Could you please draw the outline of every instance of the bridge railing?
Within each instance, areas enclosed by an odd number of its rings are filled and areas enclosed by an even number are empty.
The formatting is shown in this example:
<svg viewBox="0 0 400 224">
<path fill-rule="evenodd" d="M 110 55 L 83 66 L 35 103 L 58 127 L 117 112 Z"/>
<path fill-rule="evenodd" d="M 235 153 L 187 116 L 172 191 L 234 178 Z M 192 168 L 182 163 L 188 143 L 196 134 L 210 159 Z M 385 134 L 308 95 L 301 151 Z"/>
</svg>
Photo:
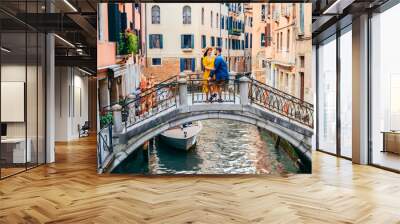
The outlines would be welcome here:
<svg viewBox="0 0 400 224">
<path fill-rule="evenodd" d="M 126 103 L 122 107 L 122 119 L 125 123 L 125 127 L 128 128 L 141 121 L 151 117 L 165 110 L 178 106 L 177 99 L 178 88 L 177 81 L 177 76 L 174 76 L 158 84 L 154 87 L 145 91 L 132 99 L 128 99 Z"/>
<path fill-rule="evenodd" d="M 211 95 L 214 95 L 212 99 L 213 101 L 217 101 L 219 98 L 219 90 L 221 93 L 221 100 L 224 102 L 228 102 L 235 103 L 238 90 L 238 84 L 236 80 L 229 80 L 227 83 L 223 84 L 213 80 L 197 79 L 187 79 L 188 87 L 188 92 L 191 96 L 191 100 L 192 104 L 202 103 L 206 103 L 210 102 Z M 208 94 L 205 93 L 208 91 Z"/>
<path fill-rule="evenodd" d="M 106 157 L 113 152 L 112 133 L 112 123 L 109 123 L 98 132 L 97 141 L 97 152 L 98 164 L 98 168 L 101 168 L 102 164 L 103 164 Z"/>
<path fill-rule="evenodd" d="M 314 113 L 313 105 L 289 94 L 272 87 L 251 78 L 249 89 L 249 96 L 250 102 L 260 106 L 296 121 L 307 126 L 311 128 L 314 126 L 313 119 L 313 111 Z"/>
</svg>

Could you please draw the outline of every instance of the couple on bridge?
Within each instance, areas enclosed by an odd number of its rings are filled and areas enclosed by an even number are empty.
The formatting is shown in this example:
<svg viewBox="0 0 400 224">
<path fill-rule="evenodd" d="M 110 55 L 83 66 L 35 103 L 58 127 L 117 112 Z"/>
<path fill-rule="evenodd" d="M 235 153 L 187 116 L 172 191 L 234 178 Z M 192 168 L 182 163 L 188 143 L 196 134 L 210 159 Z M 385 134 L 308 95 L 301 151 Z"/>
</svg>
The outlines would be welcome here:
<svg viewBox="0 0 400 224">
<path fill-rule="evenodd" d="M 223 102 L 222 97 L 222 92 L 225 88 L 229 81 L 229 75 L 226 61 L 224 59 L 221 54 L 223 50 L 219 47 L 214 50 L 212 47 L 208 47 L 205 51 L 202 60 L 202 64 L 204 69 L 202 91 L 206 94 L 206 98 L 208 102 L 213 102 L 214 98 L 216 98 L 218 92 L 218 102 Z"/>
</svg>

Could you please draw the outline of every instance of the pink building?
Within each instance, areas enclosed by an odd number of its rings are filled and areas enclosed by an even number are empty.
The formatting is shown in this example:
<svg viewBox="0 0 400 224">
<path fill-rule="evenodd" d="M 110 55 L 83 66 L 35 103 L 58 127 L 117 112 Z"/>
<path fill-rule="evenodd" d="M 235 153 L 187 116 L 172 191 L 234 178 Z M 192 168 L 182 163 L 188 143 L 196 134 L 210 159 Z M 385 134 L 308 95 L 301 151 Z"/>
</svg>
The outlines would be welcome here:
<svg viewBox="0 0 400 224">
<path fill-rule="evenodd" d="M 128 3 L 102 3 L 98 5 L 98 24 L 97 47 L 97 73 L 99 93 L 99 107 L 102 108 L 123 99 L 129 94 L 134 92 L 138 85 L 140 78 L 140 71 L 139 60 L 140 44 L 137 45 L 139 51 L 131 53 L 126 53 L 122 48 L 125 40 L 123 35 L 136 35 L 138 43 L 140 42 L 140 4 Z"/>
</svg>

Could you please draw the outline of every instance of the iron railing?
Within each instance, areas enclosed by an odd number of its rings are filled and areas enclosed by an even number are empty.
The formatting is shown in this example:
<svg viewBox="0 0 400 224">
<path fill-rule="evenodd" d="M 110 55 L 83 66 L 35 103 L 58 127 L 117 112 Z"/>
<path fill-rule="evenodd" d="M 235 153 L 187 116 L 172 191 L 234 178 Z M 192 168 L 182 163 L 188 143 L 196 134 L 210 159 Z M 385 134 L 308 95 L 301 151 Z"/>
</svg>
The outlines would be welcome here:
<svg viewBox="0 0 400 224">
<path fill-rule="evenodd" d="M 101 168 L 102 163 L 103 165 L 104 160 L 109 153 L 110 155 L 113 151 L 112 134 L 112 123 L 108 123 L 110 124 L 104 125 L 106 126 L 99 131 L 97 138 L 97 150 L 98 164 L 98 168 Z"/>
<path fill-rule="evenodd" d="M 251 102 L 262 107 L 279 114 L 292 120 L 296 121 L 309 127 L 313 128 L 314 125 L 313 120 L 313 105 L 289 94 L 272 87 L 251 78 L 249 89 L 249 98 Z"/>
<path fill-rule="evenodd" d="M 235 103 L 236 98 L 238 89 L 238 83 L 234 80 L 229 80 L 225 83 L 219 83 L 216 81 L 200 79 L 190 79 L 187 81 L 188 85 L 188 92 L 191 96 L 192 104 L 202 103 L 215 102 L 219 102 L 219 99 L 221 99 L 221 102 L 230 102 Z M 205 92 L 208 91 L 208 94 Z M 221 93 L 221 96 L 218 94 Z"/>
<path fill-rule="evenodd" d="M 165 110 L 169 109 L 173 107 L 177 107 L 177 94 L 178 90 L 177 81 L 177 76 L 174 76 L 158 84 L 152 88 L 146 90 L 139 94 L 135 99 L 129 100 L 122 106 L 122 113 L 126 128 L 128 128 L 139 122 L 151 117 Z"/>
</svg>

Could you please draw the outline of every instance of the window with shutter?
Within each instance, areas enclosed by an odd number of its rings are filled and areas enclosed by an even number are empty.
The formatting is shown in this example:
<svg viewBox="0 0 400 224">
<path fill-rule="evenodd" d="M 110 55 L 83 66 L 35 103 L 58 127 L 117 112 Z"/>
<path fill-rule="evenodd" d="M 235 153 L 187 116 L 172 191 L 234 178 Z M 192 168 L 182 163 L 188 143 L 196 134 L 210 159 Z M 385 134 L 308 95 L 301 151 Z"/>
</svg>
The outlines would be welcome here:
<svg viewBox="0 0 400 224">
<path fill-rule="evenodd" d="M 265 34 L 263 33 L 261 33 L 261 47 L 264 47 L 265 45 Z"/>
<path fill-rule="evenodd" d="M 304 5 L 302 2 L 300 5 L 300 25 L 299 34 L 303 34 L 304 32 Z"/>
<path fill-rule="evenodd" d="M 153 40 L 152 42 L 153 38 L 153 35 L 150 34 L 149 37 L 149 49 L 152 49 L 153 47 Z"/>
<path fill-rule="evenodd" d="M 114 3 L 110 3 L 109 5 L 108 3 L 108 30 L 109 36 L 108 40 L 111 42 L 117 42 L 120 40 L 121 26 L 121 16 L 118 8 L 118 4 Z"/>
<path fill-rule="evenodd" d="M 187 34 L 183 34 L 182 36 L 181 34 L 181 48 L 184 49 L 191 49 L 189 48 L 193 49 L 194 47 L 194 35 Z"/>
<path fill-rule="evenodd" d="M 149 37 L 149 48 L 151 49 L 155 48 L 159 48 L 162 49 L 163 47 L 163 41 L 162 34 L 150 34 Z"/>
<path fill-rule="evenodd" d="M 126 12 L 122 12 L 121 14 L 120 12 L 121 20 L 121 32 L 125 32 L 127 28 L 127 14 Z"/>
<path fill-rule="evenodd" d="M 185 61 L 182 57 L 180 60 L 180 72 L 183 72 L 185 69 Z"/>
<path fill-rule="evenodd" d="M 191 61 L 191 69 L 194 73 L 195 69 L 195 58 L 192 58 Z"/>
<path fill-rule="evenodd" d="M 195 71 L 195 58 L 181 58 L 180 61 L 180 69 L 181 73 L 183 71 Z"/>
</svg>

